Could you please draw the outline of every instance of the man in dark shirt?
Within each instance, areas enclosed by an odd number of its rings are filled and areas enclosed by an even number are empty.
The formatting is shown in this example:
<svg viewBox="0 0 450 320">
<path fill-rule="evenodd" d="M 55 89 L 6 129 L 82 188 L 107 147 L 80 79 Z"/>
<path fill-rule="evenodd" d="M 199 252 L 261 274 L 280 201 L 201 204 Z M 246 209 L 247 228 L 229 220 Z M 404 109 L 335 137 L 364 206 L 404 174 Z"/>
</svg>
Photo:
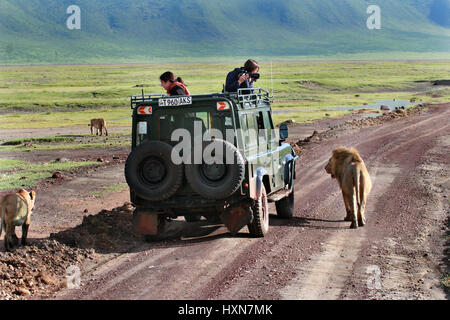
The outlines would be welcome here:
<svg viewBox="0 0 450 320">
<path fill-rule="evenodd" d="M 235 69 L 228 74 L 226 79 L 226 83 L 224 91 L 227 92 L 236 92 L 240 89 L 245 88 L 253 88 L 253 83 L 255 80 L 250 77 L 249 73 L 258 73 L 260 68 L 258 62 L 250 58 L 244 65 L 244 67 L 238 68 Z"/>
</svg>

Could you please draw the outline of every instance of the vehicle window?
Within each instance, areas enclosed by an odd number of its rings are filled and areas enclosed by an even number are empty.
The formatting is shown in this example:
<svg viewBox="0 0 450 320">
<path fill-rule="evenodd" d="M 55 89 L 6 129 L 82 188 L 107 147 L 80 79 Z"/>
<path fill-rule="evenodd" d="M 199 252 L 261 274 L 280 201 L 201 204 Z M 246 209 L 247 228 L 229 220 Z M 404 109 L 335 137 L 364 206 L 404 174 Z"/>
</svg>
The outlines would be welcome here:
<svg viewBox="0 0 450 320">
<path fill-rule="evenodd" d="M 173 133 L 177 129 L 185 129 L 192 133 L 192 134 L 196 134 L 195 130 L 196 126 L 195 122 L 201 122 L 202 134 L 206 133 L 206 130 L 210 129 L 212 120 L 209 112 L 204 112 L 182 113 L 173 112 L 173 113 L 166 112 L 161 115 L 154 115 L 152 127 L 156 128 L 152 132 L 151 137 L 153 139 L 165 141 L 170 141 Z"/>
<path fill-rule="evenodd" d="M 263 114 L 264 124 L 264 128 L 269 129 L 274 129 L 273 123 L 269 111 L 265 111 L 265 112 L 261 114 Z"/>
<path fill-rule="evenodd" d="M 197 112 L 196 114 L 196 118 L 202 120 L 204 125 L 206 129 L 210 129 L 211 120 L 210 118 L 210 114 L 207 112 Z"/>
<path fill-rule="evenodd" d="M 263 114 L 263 112 L 259 112 L 256 116 L 258 127 L 258 131 L 259 143 L 266 143 L 266 135 L 265 124 Z"/>
<path fill-rule="evenodd" d="M 233 125 L 233 121 L 232 117 L 225 117 L 225 126 L 227 127 L 231 127 L 232 129 Z"/>
<path fill-rule="evenodd" d="M 249 140 L 249 145 L 253 145 L 257 143 L 257 133 L 255 129 L 256 128 L 256 124 L 255 122 L 256 120 L 254 114 L 248 114 L 248 134 L 250 141 Z"/>
<path fill-rule="evenodd" d="M 258 129 L 264 129 L 264 125 L 263 114 L 264 113 L 260 112 L 256 115 L 257 125 L 258 123 Z"/>
<path fill-rule="evenodd" d="M 162 140 L 169 141 L 171 137 L 171 135 L 174 130 L 174 117 L 170 115 L 160 116 L 158 123 L 158 131 L 159 139 Z"/>
<path fill-rule="evenodd" d="M 244 145 L 248 145 L 249 141 L 249 135 L 248 128 L 247 115 L 245 114 L 243 115 L 241 115 L 240 119 L 241 123 L 242 135 L 244 139 Z"/>
</svg>

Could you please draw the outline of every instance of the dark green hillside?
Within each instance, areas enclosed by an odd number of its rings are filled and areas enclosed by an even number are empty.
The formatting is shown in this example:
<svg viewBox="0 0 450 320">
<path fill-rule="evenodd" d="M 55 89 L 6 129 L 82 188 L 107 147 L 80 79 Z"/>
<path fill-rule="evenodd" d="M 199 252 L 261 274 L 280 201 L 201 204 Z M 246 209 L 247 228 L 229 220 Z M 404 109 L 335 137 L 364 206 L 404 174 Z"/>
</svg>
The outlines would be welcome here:
<svg viewBox="0 0 450 320">
<path fill-rule="evenodd" d="M 149 62 L 163 59 L 179 61 L 198 59 L 232 58 L 245 56 L 266 57 L 273 56 L 282 57 L 308 55 L 333 57 L 342 54 L 360 54 L 361 58 L 367 53 L 378 53 L 383 57 L 389 57 L 389 52 L 435 52 L 450 55 L 449 0 L 376 0 L 381 9 L 382 30 L 368 30 L 366 26 L 367 8 L 374 1 L 356 0 L 226 0 L 44 0 L 0 0 L 0 64 L 31 63 L 80 63 Z M 81 8 L 81 30 L 69 30 L 66 26 L 67 8 L 74 4 Z"/>
</svg>

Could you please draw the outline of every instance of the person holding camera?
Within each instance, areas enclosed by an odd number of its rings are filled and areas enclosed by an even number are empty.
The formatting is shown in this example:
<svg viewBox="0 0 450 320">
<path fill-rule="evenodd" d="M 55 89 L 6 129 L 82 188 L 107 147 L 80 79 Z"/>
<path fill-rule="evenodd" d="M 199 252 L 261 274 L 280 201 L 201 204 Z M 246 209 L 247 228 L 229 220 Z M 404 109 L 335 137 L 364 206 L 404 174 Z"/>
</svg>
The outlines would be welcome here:
<svg viewBox="0 0 450 320">
<path fill-rule="evenodd" d="M 232 71 L 227 75 L 226 82 L 224 90 L 226 92 L 236 92 L 240 89 L 245 88 L 253 88 L 253 83 L 259 79 L 259 72 L 258 74 L 260 68 L 258 62 L 252 59 L 248 59 L 244 65 L 244 67 L 238 68 Z"/>
<path fill-rule="evenodd" d="M 185 95 L 189 97 L 190 93 L 181 77 L 175 78 L 174 74 L 172 72 L 168 71 L 169 72 L 166 72 L 160 76 L 161 85 L 166 91 L 168 96 L 183 96 Z"/>
</svg>

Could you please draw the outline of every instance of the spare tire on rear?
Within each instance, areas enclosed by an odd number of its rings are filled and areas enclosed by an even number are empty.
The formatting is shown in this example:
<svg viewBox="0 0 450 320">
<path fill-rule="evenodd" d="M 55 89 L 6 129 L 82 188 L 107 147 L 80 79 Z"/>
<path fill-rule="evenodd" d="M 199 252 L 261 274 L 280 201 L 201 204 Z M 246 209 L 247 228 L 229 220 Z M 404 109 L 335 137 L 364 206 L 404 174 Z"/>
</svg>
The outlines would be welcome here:
<svg viewBox="0 0 450 320">
<path fill-rule="evenodd" d="M 150 141 L 142 144 L 130 153 L 125 165 L 125 174 L 126 180 L 131 189 L 141 198 L 151 201 L 157 201 L 166 200 L 176 193 L 182 184 L 183 178 L 183 165 L 177 165 L 172 162 L 171 156 L 173 147 L 165 142 L 159 141 Z"/>
<path fill-rule="evenodd" d="M 232 144 L 223 140 L 218 139 L 211 141 L 203 143 L 202 154 L 206 148 L 217 151 L 217 156 L 214 151 L 213 157 L 222 159 L 222 162 L 207 164 L 208 160 L 202 159 L 202 164 L 185 164 L 185 172 L 187 180 L 194 191 L 203 197 L 208 199 L 215 200 L 225 199 L 235 193 L 240 187 L 245 177 L 245 162 L 243 157 L 239 150 Z"/>
</svg>

